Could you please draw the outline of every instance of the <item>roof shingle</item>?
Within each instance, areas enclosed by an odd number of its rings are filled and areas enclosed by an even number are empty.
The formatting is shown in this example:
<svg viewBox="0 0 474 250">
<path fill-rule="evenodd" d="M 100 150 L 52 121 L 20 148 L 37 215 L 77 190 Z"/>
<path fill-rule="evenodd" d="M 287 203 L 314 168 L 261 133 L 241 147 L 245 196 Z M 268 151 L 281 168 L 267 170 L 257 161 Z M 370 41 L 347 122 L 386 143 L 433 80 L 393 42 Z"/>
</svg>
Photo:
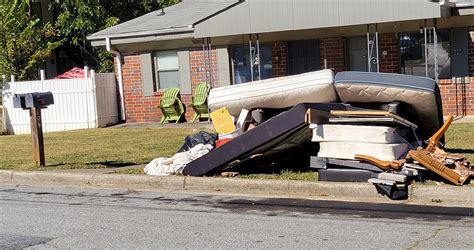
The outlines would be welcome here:
<svg viewBox="0 0 474 250">
<path fill-rule="evenodd" d="M 172 6 L 164 8 L 164 16 L 161 10 L 154 11 L 126 22 L 117 25 L 100 31 L 89 36 L 88 40 L 95 40 L 107 38 L 124 37 L 131 37 L 161 34 L 167 34 L 187 31 L 189 32 L 193 31 L 193 25 L 198 22 L 233 5 L 239 1 L 237 0 L 183 0 L 182 2 Z"/>
</svg>

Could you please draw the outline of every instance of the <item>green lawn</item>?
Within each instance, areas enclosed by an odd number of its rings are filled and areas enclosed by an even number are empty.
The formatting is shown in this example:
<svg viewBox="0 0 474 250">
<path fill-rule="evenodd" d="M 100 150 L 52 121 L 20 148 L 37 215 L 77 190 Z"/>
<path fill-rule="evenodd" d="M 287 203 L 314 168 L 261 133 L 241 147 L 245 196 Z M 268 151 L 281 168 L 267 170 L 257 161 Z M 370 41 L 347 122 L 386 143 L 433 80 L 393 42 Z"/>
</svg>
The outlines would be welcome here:
<svg viewBox="0 0 474 250">
<path fill-rule="evenodd" d="M 152 129 L 142 128 L 104 128 L 102 129 L 95 129 L 48 133 L 44 134 L 46 165 L 45 169 L 91 168 L 99 168 L 125 166 L 129 165 L 144 164 L 157 157 L 162 156 L 167 157 L 172 156 L 181 146 L 186 135 L 197 133 L 191 129 L 157 128 Z M 31 135 L 16 135 L 14 136 L 0 136 L 0 169 L 13 169 L 28 170 L 37 169 L 32 165 L 31 142 Z"/>
<path fill-rule="evenodd" d="M 101 168 L 145 164 L 157 157 L 161 156 L 165 157 L 172 156 L 182 144 L 184 137 L 197 132 L 186 128 L 106 128 L 102 129 L 96 129 L 49 133 L 45 134 L 45 152 L 47 165 L 44 169 L 93 168 Z M 31 147 L 31 135 L 19 135 L 17 136 L 0 136 L 0 169 L 8 169 L 29 170 L 38 169 L 32 166 Z M 470 161 L 474 163 L 474 124 L 453 124 L 448 131 L 446 148 L 451 152 L 466 155 Z M 259 175 L 244 176 L 250 178 L 266 178 L 311 180 L 315 178 L 313 173 L 297 173 L 283 170 L 280 174 L 263 177 Z"/>
<path fill-rule="evenodd" d="M 448 152 L 464 155 L 468 158 L 468 160 L 474 164 L 474 124 L 463 123 L 465 124 L 452 124 L 448 130 L 446 136 L 446 143 L 445 147 Z"/>
</svg>

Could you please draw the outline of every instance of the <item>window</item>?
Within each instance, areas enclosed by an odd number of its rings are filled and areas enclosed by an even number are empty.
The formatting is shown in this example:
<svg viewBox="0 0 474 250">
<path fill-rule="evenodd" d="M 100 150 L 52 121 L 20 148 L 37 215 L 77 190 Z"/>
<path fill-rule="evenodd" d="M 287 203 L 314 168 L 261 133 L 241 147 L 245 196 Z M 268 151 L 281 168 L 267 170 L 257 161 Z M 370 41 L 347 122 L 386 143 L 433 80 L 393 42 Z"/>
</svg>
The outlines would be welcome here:
<svg viewBox="0 0 474 250">
<path fill-rule="evenodd" d="M 251 65 L 249 45 L 237 46 L 233 48 L 233 55 L 234 77 L 234 83 L 238 84 L 252 81 L 252 74 Z M 270 45 L 260 45 L 260 60 L 258 60 L 258 54 L 254 52 L 256 52 L 256 47 L 252 45 L 252 54 L 255 55 L 253 69 L 253 80 L 259 80 L 259 71 L 260 73 L 260 79 L 267 79 L 272 77 L 272 53 Z"/>
<path fill-rule="evenodd" d="M 445 30 L 437 31 L 437 42 L 435 45 L 434 33 L 432 29 L 427 29 L 426 41 L 424 32 L 408 33 L 400 34 L 401 71 L 403 74 L 407 74 L 421 76 L 425 76 L 428 72 L 428 77 L 435 78 L 435 60 L 437 60 L 438 66 L 438 78 L 441 79 L 451 78 L 451 66 L 450 43 L 450 32 Z M 425 47 L 427 52 L 425 56 Z"/>
<path fill-rule="evenodd" d="M 179 87 L 180 83 L 179 66 L 179 62 L 178 58 L 177 51 L 160 51 L 154 53 L 154 61 L 156 90 L 160 90 L 167 89 L 173 87 Z"/>
</svg>

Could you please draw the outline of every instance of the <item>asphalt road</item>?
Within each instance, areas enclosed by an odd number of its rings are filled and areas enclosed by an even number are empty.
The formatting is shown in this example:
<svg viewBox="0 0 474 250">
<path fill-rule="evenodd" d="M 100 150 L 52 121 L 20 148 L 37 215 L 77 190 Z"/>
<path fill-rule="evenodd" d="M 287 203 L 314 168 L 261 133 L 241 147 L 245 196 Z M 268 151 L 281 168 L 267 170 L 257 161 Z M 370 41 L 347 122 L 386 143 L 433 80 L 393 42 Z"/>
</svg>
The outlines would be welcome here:
<svg viewBox="0 0 474 250">
<path fill-rule="evenodd" d="M 287 249 L 316 248 L 377 248 L 403 249 L 410 248 L 425 248 L 474 249 L 474 210 L 466 208 L 451 208 L 324 201 L 217 196 L 177 193 L 140 192 L 117 190 L 28 187 L 0 185 L 0 249 L 31 247 L 35 249 L 68 248 L 165 248 L 192 249 L 213 248 L 283 248 Z"/>
</svg>

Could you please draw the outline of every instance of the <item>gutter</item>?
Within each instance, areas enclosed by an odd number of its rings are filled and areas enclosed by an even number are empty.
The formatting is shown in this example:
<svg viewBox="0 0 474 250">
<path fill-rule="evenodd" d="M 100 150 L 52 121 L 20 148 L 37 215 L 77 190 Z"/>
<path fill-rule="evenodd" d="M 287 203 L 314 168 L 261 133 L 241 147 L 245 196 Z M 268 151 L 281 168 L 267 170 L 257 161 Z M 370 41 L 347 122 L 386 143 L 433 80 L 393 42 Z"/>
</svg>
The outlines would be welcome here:
<svg viewBox="0 0 474 250">
<path fill-rule="evenodd" d="M 193 25 L 189 25 L 185 27 L 179 27 L 156 30 L 148 31 L 133 32 L 113 35 L 113 34 L 109 35 L 91 34 L 93 35 L 87 37 L 88 40 L 97 40 L 111 38 L 115 39 L 116 38 L 130 38 L 146 36 L 168 35 L 175 34 L 186 33 L 190 33 L 194 32 L 194 30 Z"/>
<path fill-rule="evenodd" d="M 111 46 L 110 38 L 108 36 L 106 39 L 106 50 L 111 53 L 117 56 L 117 61 L 118 79 L 119 89 L 120 101 L 120 105 L 121 117 L 122 121 L 125 121 L 126 119 L 124 101 L 123 79 L 122 66 L 122 56 L 120 52 L 112 49 Z"/>
</svg>

